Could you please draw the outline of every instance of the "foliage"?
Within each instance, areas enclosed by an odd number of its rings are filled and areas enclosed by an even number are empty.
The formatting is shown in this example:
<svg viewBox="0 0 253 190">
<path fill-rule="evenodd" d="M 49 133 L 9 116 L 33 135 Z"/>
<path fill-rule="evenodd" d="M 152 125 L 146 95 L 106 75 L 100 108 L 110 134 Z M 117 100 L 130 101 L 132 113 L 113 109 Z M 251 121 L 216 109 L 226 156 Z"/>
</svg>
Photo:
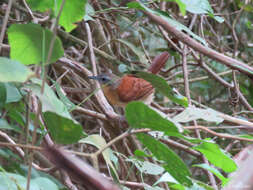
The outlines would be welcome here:
<svg viewBox="0 0 253 190">
<path fill-rule="evenodd" d="M 69 149 L 74 153 L 89 158 L 92 162 L 93 167 L 105 175 L 110 177 L 123 189 L 132 189 L 132 182 L 145 189 L 215 189 L 210 184 L 207 176 L 215 175 L 222 183 L 216 182 L 216 186 L 223 187 L 230 182 L 229 174 L 236 171 L 238 167 L 234 160 L 234 155 L 248 145 L 242 141 L 252 141 L 252 136 L 236 125 L 252 125 L 250 120 L 253 108 L 252 76 L 247 68 L 241 67 L 250 73 L 240 72 L 240 66 L 236 65 L 238 71 L 234 72 L 223 63 L 211 58 L 180 42 L 185 35 L 189 35 L 200 48 L 209 48 L 218 52 L 223 59 L 228 55 L 251 66 L 253 61 L 252 40 L 253 5 L 238 1 L 227 1 L 222 3 L 210 0 L 192 0 L 190 4 L 187 0 L 143 1 L 139 2 L 111 1 L 101 1 L 71 0 L 51 1 L 26 0 L 27 5 L 20 2 L 14 3 L 9 15 L 6 7 L 11 1 L 6 0 L 0 3 L 0 15 L 3 20 L 0 24 L 0 108 L 1 112 L 0 127 L 1 146 L 0 151 L 0 189 L 25 189 L 30 175 L 30 189 L 65 189 L 74 186 L 84 189 L 83 184 L 68 183 L 56 173 L 44 172 L 28 168 L 32 165 L 38 169 L 47 167 L 40 153 L 35 156 L 31 153 L 34 149 L 41 150 L 48 161 L 61 163 L 63 159 L 59 157 L 50 158 L 43 146 L 51 138 L 54 146 Z M 144 79 L 152 84 L 156 91 L 153 103 L 149 105 L 137 101 L 131 102 L 123 109 L 109 106 L 101 94 L 97 93 L 100 89 L 86 77 L 97 71 L 102 72 L 111 72 L 119 76 L 126 73 Z M 170 53 L 170 57 L 160 72 L 156 75 L 145 72 L 154 58 L 164 51 Z M 155 15 L 176 30 L 179 35 L 173 36 L 155 21 L 149 15 Z M 235 150 L 233 146 L 233 139 L 239 141 Z M 73 174 L 67 172 L 68 177 L 72 182 Z M 70 165 L 62 165 L 64 170 Z M 52 176 L 59 176 L 57 180 Z"/>
</svg>

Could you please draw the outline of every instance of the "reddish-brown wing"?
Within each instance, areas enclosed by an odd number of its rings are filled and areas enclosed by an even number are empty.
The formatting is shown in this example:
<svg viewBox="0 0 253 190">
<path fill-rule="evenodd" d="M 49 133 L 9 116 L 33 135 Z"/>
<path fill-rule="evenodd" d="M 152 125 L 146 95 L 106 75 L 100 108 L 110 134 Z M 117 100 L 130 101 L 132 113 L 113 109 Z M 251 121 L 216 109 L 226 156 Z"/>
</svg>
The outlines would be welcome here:
<svg viewBox="0 0 253 190">
<path fill-rule="evenodd" d="M 136 76 L 130 75 L 125 75 L 121 80 L 119 86 L 118 85 L 117 91 L 119 98 L 122 102 L 127 102 L 137 100 L 139 100 L 149 95 L 154 92 L 154 89 L 151 84 L 143 79 L 135 77 Z"/>
</svg>

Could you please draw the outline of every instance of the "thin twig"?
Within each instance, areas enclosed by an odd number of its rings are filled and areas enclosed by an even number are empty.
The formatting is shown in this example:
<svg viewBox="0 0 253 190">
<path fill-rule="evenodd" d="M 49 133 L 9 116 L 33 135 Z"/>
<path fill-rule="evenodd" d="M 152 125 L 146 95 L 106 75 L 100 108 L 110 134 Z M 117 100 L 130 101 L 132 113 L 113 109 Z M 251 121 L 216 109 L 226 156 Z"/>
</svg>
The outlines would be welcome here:
<svg viewBox="0 0 253 190">
<path fill-rule="evenodd" d="M 7 9 L 5 15 L 2 26 L 0 37 L 0 55 L 1 53 L 2 45 L 5 33 L 5 32 L 7 25 L 9 16 L 13 1 L 16 1 L 14 0 L 9 0 Z"/>
</svg>

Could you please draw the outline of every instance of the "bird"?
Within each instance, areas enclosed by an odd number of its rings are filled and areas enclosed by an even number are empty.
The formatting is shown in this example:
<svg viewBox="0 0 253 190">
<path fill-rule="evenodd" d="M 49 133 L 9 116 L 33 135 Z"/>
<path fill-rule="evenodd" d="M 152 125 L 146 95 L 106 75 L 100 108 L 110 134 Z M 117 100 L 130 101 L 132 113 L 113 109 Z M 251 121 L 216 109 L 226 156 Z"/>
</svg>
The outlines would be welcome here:
<svg viewBox="0 0 253 190">
<path fill-rule="evenodd" d="M 154 91 L 155 91 L 153 87 L 150 83 L 145 80 L 141 78 L 139 78 L 132 74 L 127 74 L 120 78 L 116 76 L 115 76 L 111 73 L 103 73 L 96 76 L 90 76 L 89 79 L 93 79 L 98 81 L 102 85 L 102 89 L 104 94 L 111 105 L 125 108 L 125 107 L 129 102 L 136 101 L 141 101 L 148 105 L 152 102 L 154 95 Z"/>
<path fill-rule="evenodd" d="M 143 79 L 138 77 L 133 74 L 128 74 L 124 75 L 120 78 L 116 76 L 111 73 L 103 73 L 96 76 L 90 76 L 87 78 L 96 80 L 102 84 L 102 89 L 104 94 L 111 105 L 120 107 L 125 108 L 127 104 L 133 101 L 141 101 L 146 104 L 150 105 L 153 99 L 155 90 L 151 83 Z M 152 63 L 148 69 L 148 72 L 155 74 L 157 74 L 160 70 L 165 64 L 169 57 L 169 52 L 164 52 L 155 57 Z"/>
</svg>

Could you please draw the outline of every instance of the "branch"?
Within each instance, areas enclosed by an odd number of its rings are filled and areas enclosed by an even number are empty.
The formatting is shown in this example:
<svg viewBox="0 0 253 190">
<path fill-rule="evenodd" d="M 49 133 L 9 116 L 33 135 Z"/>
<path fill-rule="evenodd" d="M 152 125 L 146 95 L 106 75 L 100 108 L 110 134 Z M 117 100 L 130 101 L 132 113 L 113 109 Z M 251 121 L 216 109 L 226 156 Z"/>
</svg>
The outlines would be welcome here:
<svg viewBox="0 0 253 190">
<path fill-rule="evenodd" d="M 190 47 L 199 52 L 213 59 L 218 61 L 223 64 L 231 68 L 239 71 L 249 76 L 253 76 L 253 68 L 242 62 L 222 54 L 201 44 L 186 34 L 178 30 L 174 27 L 169 24 L 165 19 L 152 13 L 145 11 L 143 11 L 150 19 L 159 25 L 160 25 L 169 33 L 173 35 L 179 40 L 186 44 Z"/>
</svg>

